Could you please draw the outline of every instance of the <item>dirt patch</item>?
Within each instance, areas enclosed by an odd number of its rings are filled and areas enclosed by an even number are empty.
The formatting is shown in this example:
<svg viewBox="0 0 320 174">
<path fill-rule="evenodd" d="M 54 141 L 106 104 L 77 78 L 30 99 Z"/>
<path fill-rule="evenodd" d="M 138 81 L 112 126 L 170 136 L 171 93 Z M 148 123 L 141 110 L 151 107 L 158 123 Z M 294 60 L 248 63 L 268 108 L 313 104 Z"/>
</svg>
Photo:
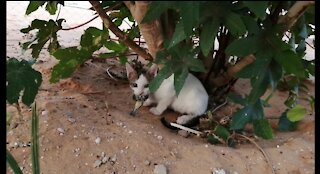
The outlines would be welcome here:
<svg viewBox="0 0 320 174">
<path fill-rule="evenodd" d="M 225 147 L 221 145 L 209 145 L 206 140 L 195 136 L 185 138 L 161 125 L 160 117 L 150 114 L 147 107 L 142 108 L 135 118 L 129 115 L 134 103 L 131 97 L 132 93 L 126 81 L 115 81 L 106 74 L 106 69 L 116 63 L 111 60 L 106 63 L 88 61 L 69 79 L 63 80 L 56 84 L 48 83 L 51 67 L 57 62 L 47 56 L 33 67 L 43 73 L 44 80 L 36 99 L 40 115 L 40 156 L 41 172 L 46 173 L 128 173 L 152 173 L 156 164 L 164 164 L 170 173 L 197 173 L 201 174 L 211 173 L 213 169 L 221 168 L 230 173 L 272 173 L 262 153 L 252 144 L 238 145 L 236 149 Z M 275 131 L 275 140 L 268 141 L 260 139 L 256 141 L 268 155 L 276 173 L 314 173 L 314 115 L 310 114 L 300 125 L 296 132 L 283 133 Z M 20 145 L 30 141 L 31 109 L 22 106 L 23 121 L 18 122 L 18 117 L 16 109 L 10 105 L 6 108 L 14 117 L 13 122 L 18 123 L 17 127 L 7 132 L 7 146 L 16 158 L 25 173 L 31 172 L 30 162 L 30 147 Z M 272 107 L 266 110 L 266 116 L 279 116 L 284 109 L 283 102 L 288 94 L 284 92 L 278 92 L 271 101 Z M 244 80 L 238 82 L 233 90 L 239 93 L 245 93 L 249 82 Z M 217 116 L 223 116 L 231 113 L 233 107 L 229 106 L 216 112 Z M 108 158 L 107 162 L 99 164 L 103 157 Z M 314 86 L 309 84 L 310 91 L 314 91 Z M 171 111 L 167 111 L 163 114 L 176 114 Z M 272 125 L 276 129 L 276 119 Z M 307 103 L 301 103 L 307 107 Z M 12 173 L 8 169 L 6 173 Z"/>
</svg>

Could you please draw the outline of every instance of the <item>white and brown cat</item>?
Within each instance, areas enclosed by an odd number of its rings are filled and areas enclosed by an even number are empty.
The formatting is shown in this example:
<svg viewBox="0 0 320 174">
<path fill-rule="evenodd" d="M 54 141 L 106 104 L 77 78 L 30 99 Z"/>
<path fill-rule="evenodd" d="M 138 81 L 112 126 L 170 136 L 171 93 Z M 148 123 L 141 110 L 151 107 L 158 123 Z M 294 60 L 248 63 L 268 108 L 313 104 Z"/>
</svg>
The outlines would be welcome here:
<svg viewBox="0 0 320 174">
<path fill-rule="evenodd" d="M 150 108 L 150 112 L 156 115 L 160 115 L 168 108 L 170 108 L 177 112 L 184 115 L 177 118 L 177 123 L 183 125 L 187 123 L 194 118 L 200 116 L 206 112 L 208 103 L 208 95 L 205 89 L 200 81 L 193 75 L 189 73 L 186 79 L 183 87 L 180 92 L 180 93 L 177 97 L 174 86 L 174 75 L 172 75 L 168 78 L 164 80 L 160 86 L 154 93 L 150 93 L 149 88 L 149 83 L 157 74 L 158 66 L 154 64 L 146 71 L 137 71 L 128 63 L 126 63 L 127 76 L 130 82 L 130 86 L 133 91 L 134 98 L 140 98 L 144 99 L 143 106 L 150 106 L 153 104 L 157 105 Z"/>
</svg>

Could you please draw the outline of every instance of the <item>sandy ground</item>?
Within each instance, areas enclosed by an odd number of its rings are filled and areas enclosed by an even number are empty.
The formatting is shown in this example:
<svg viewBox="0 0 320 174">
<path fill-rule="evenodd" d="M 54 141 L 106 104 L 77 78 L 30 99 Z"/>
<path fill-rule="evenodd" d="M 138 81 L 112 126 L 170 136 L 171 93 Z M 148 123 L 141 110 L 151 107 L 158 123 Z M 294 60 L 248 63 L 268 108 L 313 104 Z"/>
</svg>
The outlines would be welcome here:
<svg viewBox="0 0 320 174">
<path fill-rule="evenodd" d="M 76 174 L 114 173 L 118 174 L 131 173 L 153 173 L 156 164 L 164 164 L 170 174 L 207 174 L 218 168 L 222 168 L 229 174 L 243 174 L 272 173 L 271 169 L 262 153 L 253 145 L 249 143 L 238 145 L 235 149 L 226 147 L 222 145 L 209 145 L 205 139 L 194 136 L 185 138 L 161 125 L 160 118 L 149 113 L 148 108 L 142 108 L 135 118 L 128 115 L 134 104 L 131 98 L 131 91 L 126 82 L 114 81 L 105 73 L 106 69 L 115 63 L 111 60 L 105 63 L 97 62 L 88 62 L 75 73 L 71 78 L 63 80 L 56 84 L 50 84 L 48 81 L 52 67 L 57 61 L 43 50 L 34 68 L 42 72 L 44 80 L 36 99 L 40 117 L 40 162 L 42 174 L 52 174 L 59 173 Z M 276 120 L 270 119 L 274 129 L 275 138 L 268 141 L 260 139 L 255 140 L 264 150 L 267 154 L 276 174 L 310 174 L 315 173 L 315 162 L 314 115 L 310 110 L 306 102 L 300 103 L 308 108 L 308 114 L 299 126 L 298 131 L 283 133 L 276 130 Z M 17 112 L 15 107 L 7 105 L 7 112 L 12 114 L 14 127 L 7 131 L 7 146 L 22 168 L 24 173 L 31 173 L 31 160 L 29 143 L 30 141 L 31 109 L 22 105 L 23 120 L 19 122 Z M 18 44 L 25 36 L 19 32 L 20 26 L 25 27 L 29 22 L 20 22 L 25 18 L 12 14 L 7 14 L 7 55 L 27 59 L 31 56 L 29 51 L 22 54 Z M 278 92 L 271 100 L 272 108 L 267 108 L 265 113 L 267 117 L 279 116 L 285 108 L 283 101 L 287 98 L 288 92 Z M 61 33 L 62 44 L 68 46 L 77 43 L 83 30 L 79 29 L 72 32 L 75 36 L 66 36 Z M 248 87 L 248 81 L 242 80 L 235 85 L 234 91 L 241 94 L 247 92 Z M 217 116 L 227 115 L 235 108 L 231 105 L 216 112 Z M 95 168 L 95 162 L 103 157 L 107 157 L 107 162 Z M 314 95 L 314 83 L 307 83 L 311 93 Z M 7 9 L 17 8 L 16 4 L 7 4 Z M 176 113 L 168 111 L 165 115 Z M 80 21 L 85 21 L 91 17 L 89 13 L 89 17 Z M 12 173 L 8 166 L 7 173 Z M 119 71 L 124 69 L 119 67 Z"/>
</svg>

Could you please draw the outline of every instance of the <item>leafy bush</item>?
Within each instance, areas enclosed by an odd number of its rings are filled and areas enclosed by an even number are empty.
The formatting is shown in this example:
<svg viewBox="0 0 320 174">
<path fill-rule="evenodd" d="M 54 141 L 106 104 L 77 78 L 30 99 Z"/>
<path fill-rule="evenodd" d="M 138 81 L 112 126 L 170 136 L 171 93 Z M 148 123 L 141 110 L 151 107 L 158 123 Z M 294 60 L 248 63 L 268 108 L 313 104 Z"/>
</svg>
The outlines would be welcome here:
<svg viewBox="0 0 320 174">
<path fill-rule="evenodd" d="M 144 10 L 139 11 L 138 6 L 146 2 L 130 1 L 121 2 L 115 1 L 103 1 L 102 3 L 90 1 L 93 6 L 92 10 L 96 10 L 99 16 L 104 20 L 103 30 L 92 27 L 88 28 L 81 37 L 80 46 L 76 48 L 61 48 L 56 35 L 57 31 L 63 30 L 61 25 L 64 19 L 42 21 L 35 19 L 30 26 L 21 30 L 24 34 L 34 29 L 38 31 L 35 40 L 22 44 L 23 48 L 32 50 L 33 57 L 37 58 L 44 45 L 49 44 L 48 50 L 59 62 L 53 69 L 50 81 L 55 83 L 60 79 L 70 77 L 77 68 L 91 57 L 93 53 L 103 47 L 108 48 L 109 52 L 100 54 L 98 58 L 120 57 L 122 64 L 127 61 L 125 56 L 130 48 L 145 59 L 152 59 L 148 53 L 133 42 L 134 38 L 140 37 L 139 28 L 147 43 L 150 51 L 155 45 L 148 41 L 147 31 L 143 29 L 149 24 L 155 26 L 151 32 L 158 31 L 163 31 L 153 35 L 153 39 L 160 43 L 155 51 L 156 55 L 152 61 L 163 66 L 158 75 L 150 84 L 150 90 L 155 91 L 164 79 L 174 74 L 174 83 L 177 96 L 182 87 L 189 71 L 195 73 L 204 84 L 208 92 L 213 95 L 217 102 L 228 95 L 235 102 L 241 104 L 243 108 L 234 113 L 231 124 L 228 130 L 242 130 L 248 123 L 253 125 L 255 134 L 263 138 L 269 139 L 273 137 L 272 130 L 264 114 L 264 107 L 271 104 L 267 103 L 274 93 L 281 85 L 285 85 L 290 94 L 286 102 L 288 109 L 284 111 L 279 120 L 279 130 L 284 131 L 293 130 L 298 122 L 303 119 L 306 112 L 298 103 L 299 90 L 304 87 L 300 84 L 311 75 L 314 76 L 314 60 L 304 60 L 306 49 L 306 40 L 309 36 L 314 35 L 314 7 L 312 2 L 288 1 L 261 1 L 257 2 L 245 1 L 188 1 L 184 2 L 172 1 L 156 1 L 150 2 L 145 15 L 141 14 Z M 238 78 L 250 79 L 252 89 L 247 96 L 241 96 L 229 95 L 229 89 Z M 41 6 L 46 6 L 46 10 L 51 14 L 55 14 L 58 4 L 64 5 L 63 1 L 38 1 L 29 3 L 26 14 L 30 14 Z M 118 27 L 126 18 L 133 23 L 130 29 L 121 31 Z M 270 86 L 273 93 L 265 100 L 260 98 Z M 109 36 L 109 29 L 119 37 L 118 41 L 111 40 Z M 156 19 L 161 25 L 153 23 Z M 311 105 L 313 99 L 309 98 Z M 134 21 L 138 21 L 138 27 Z M 137 18 L 144 16 L 141 20 Z M 16 101 L 14 97 L 11 101 Z"/>
</svg>

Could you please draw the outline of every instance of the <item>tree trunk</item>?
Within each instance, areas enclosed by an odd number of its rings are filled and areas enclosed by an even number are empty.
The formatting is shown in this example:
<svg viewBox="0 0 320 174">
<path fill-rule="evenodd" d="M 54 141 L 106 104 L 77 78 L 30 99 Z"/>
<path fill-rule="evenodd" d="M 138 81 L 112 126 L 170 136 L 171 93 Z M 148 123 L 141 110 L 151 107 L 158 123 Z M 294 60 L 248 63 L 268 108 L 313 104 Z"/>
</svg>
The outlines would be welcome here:
<svg viewBox="0 0 320 174">
<path fill-rule="evenodd" d="M 149 1 L 134 1 L 134 3 L 131 1 L 124 1 L 125 4 L 129 9 L 132 15 L 138 24 L 141 34 L 146 42 L 149 51 L 153 58 L 154 60 L 158 51 L 163 49 L 163 35 L 161 23 L 159 19 L 146 23 L 141 23 L 142 20 L 148 9 L 149 5 Z"/>
</svg>

